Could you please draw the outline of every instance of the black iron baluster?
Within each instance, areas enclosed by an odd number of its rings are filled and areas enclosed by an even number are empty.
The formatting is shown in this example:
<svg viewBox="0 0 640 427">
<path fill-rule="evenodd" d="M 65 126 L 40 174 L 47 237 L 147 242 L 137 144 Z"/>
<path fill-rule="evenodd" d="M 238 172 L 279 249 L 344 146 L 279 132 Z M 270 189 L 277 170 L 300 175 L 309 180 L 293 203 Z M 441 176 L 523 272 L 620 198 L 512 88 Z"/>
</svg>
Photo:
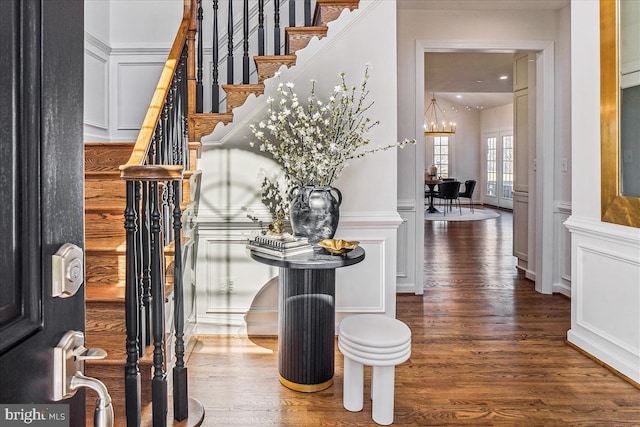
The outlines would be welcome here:
<svg viewBox="0 0 640 427">
<path fill-rule="evenodd" d="M 233 84 L 234 77 L 233 74 L 234 69 L 233 48 L 233 34 L 234 30 L 233 11 L 233 0 L 228 2 L 228 28 L 227 33 L 228 42 L 227 46 L 228 50 L 227 63 L 227 84 Z"/>
<path fill-rule="evenodd" d="M 265 55 L 265 41 L 264 18 L 264 0 L 258 0 L 258 55 L 261 56 Z"/>
<path fill-rule="evenodd" d="M 280 55 L 280 0 L 275 0 L 274 3 L 274 55 Z"/>
<path fill-rule="evenodd" d="M 163 107 L 160 120 L 161 126 L 160 131 L 161 129 L 160 137 L 156 143 L 156 151 L 154 160 L 154 164 L 166 164 L 166 142 L 168 139 L 170 133 L 168 116 L 169 118 L 169 112 L 167 103 L 167 99 L 165 99 L 165 103 Z"/>
<path fill-rule="evenodd" d="M 179 91 L 180 113 L 179 117 L 181 121 L 181 128 L 182 132 L 179 136 L 179 146 L 177 164 L 182 164 L 185 170 L 189 170 L 188 141 L 188 103 L 188 77 L 187 63 L 188 57 L 188 47 L 185 43 L 182 54 L 179 66 L 181 78 L 180 82 Z"/>
<path fill-rule="evenodd" d="M 296 25 L 296 19 L 295 15 L 296 11 L 295 0 L 289 0 L 289 27 L 295 27 Z"/>
<path fill-rule="evenodd" d="M 243 5 L 243 84 L 249 84 L 249 4 L 248 0 L 244 0 Z"/>
<path fill-rule="evenodd" d="M 218 25 L 218 0 L 213 0 L 213 35 L 212 52 L 213 56 L 212 61 L 212 85 L 211 89 L 212 93 L 212 101 L 211 112 L 215 113 L 219 112 L 219 63 L 218 65 L 219 60 Z"/>
<path fill-rule="evenodd" d="M 311 0 L 305 0 L 304 3 L 304 26 L 311 26 Z"/>
<path fill-rule="evenodd" d="M 134 181 L 126 181 L 126 205 L 124 213 L 124 225 L 126 232 L 126 274 L 125 311 L 126 333 L 126 350 L 127 358 L 124 371 L 125 377 L 125 411 L 128 426 L 139 426 L 141 421 L 140 413 L 141 409 L 141 384 L 138 363 L 139 355 L 138 344 L 138 312 L 137 308 L 138 296 L 138 283 L 136 263 L 136 217 L 134 205 L 136 198 Z"/>
<path fill-rule="evenodd" d="M 143 343 L 147 342 L 146 329 L 146 315 L 143 298 L 144 298 L 144 286 L 143 282 L 144 268 L 142 260 L 143 258 L 143 220 L 141 212 L 142 208 L 141 203 L 142 198 L 141 193 L 142 182 L 135 181 L 134 189 L 135 197 L 135 202 L 133 206 L 134 213 L 136 220 L 136 230 L 135 234 L 136 244 L 135 248 L 136 264 L 136 275 L 138 283 L 137 299 L 138 321 L 138 349 L 140 358 L 144 356 L 146 351 L 146 347 Z"/>
<path fill-rule="evenodd" d="M 187 368 L 184 361 L 185 348 L 184 341 L 184 316 L 183 285 L 181 237 L 181 219 L 182 213 L 180 207 L 180 189 L 181 181 L 173 181 L 174 193 L 176 200 L 173 213 L 174 242 L 175 246 L 174 259 L 174 312 L 175 334 L 176 339 L 175 346 L 175 363 L 173 371 L 174 418 L 179 421 L 186 419 L 188 416 L 188 393 Z"/>
<path fill-rule="evenodd" d="M 197 18 L 198 38 L 197 61 L 196 90 L 196 113 L 203 113 L 203 34 L 202 27 L 203 17 L 202 0 L 198 0 Z"/>
<path fill-rule="evenodd" d="M 152 344 L 151 323 L 151 253 L 150 226 L 149 193 L 149 182 L 142 182 L 142 198 L 141 221 L 142 227 L 141 232 L 142 248 L 142 303 L 145 315 L 144 321 L 141 325 L 145 339 L 142 343 L 145 348 Z"/>
<path fill-rule="evenodd" d="M 161 242 L 160 214 L 158 204 L 158 185 L 157 181 L 151 181 L 150 186 L 151 224 L 151 239 L 152 243 L 151 258 L 151 265 L 152 275 L 151 279 L 153 308 L 152 312 L 153 332 L 153 363 L 154 369 L 152 381 L 152 414 L 154 426 L 162 426 L 166 425 L 167 407 L 167 379 L 164 370 L 164 288 L 162 266 L 163 254 Z"/>
</svg>

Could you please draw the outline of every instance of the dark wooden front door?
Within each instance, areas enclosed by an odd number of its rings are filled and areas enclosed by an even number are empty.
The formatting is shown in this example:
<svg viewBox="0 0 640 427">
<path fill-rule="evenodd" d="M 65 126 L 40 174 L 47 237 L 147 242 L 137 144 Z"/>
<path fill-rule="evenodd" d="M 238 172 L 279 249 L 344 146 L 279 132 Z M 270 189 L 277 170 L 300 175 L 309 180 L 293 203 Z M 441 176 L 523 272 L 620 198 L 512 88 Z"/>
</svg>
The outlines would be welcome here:
<svg viewBox="0 0 640 427">
<path fill-rule="evenodd" d="M 0 5 L 0 172 L 0 233 L 1 239 L 0 260 L 0 404 L 53 404 L 53 349 L 67 330 L 84 331 L 84 284 L 72 298 L 52 297 L 52 257 L 64 243 L 71 243 L 84 248 L 83 200 L 84 196 L 82 123 L 83 109 L 83 1 L 77 0 L 1 0 Z M 70 425 L 84 425 L 84 392 L 79 392 L 72 398 L 59 403 L 70 404 Z"/>
</svg>

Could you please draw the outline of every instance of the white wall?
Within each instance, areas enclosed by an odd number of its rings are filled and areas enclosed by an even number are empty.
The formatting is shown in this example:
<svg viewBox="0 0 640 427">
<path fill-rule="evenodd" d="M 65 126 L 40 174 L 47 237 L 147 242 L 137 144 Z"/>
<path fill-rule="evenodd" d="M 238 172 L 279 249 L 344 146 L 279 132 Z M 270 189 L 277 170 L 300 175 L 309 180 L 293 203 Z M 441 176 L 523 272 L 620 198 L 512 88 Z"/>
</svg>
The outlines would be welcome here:
<svg viewBox="0 0 640 427">
<path fill-rule="evenodd" d="M 85 5 L 85 74 L 84 135 L 85 141 L 135 141 L 182 16 L 183 0 L 165 0 L 161 1 L 143 0 L 113 1 L 97 0 L 86 0 Z"/>
<path fill-rule="evenodd" d="M 259 190 L 258 170 L 262 168 L 274 170 L 276 165 L 249 144 L 252 138 L 248 125 L 259 120 L 266 111 L 266 95 L 258 98 L 250 97 L 244 105 L 235 109 L 233 125 L 217 127 L 211 136 L 203 138 L 203 152 L 199 167 L 203 172 L 202 193 L 197 221 L 199 237 L 197 283 L 198 328 L 203 333 L 237 333 L 247 327 L 254 333 L 276 334 L 277 303 L 274 277 L 279 271 L 251 260 L 245 251 L 246 237 L 256 226 L 246 216 L 245 207 L 259 215 L 264 215 L 264 208 L 256 194 Z M 401 221 L 396 211 L 397 189 L 397 155 L 394 149 L 352 161 L 335 185 L 343 194 L 337 238 L 359 241 L 366 251 L 366 259 L 361 264 L 337 270 L 336 306 L 339 318 L 350 313 L 373 312 L 395 315 L 397 227 Z M 366 63 L 370 64 L 370 99 L 374 104 L 367 115 L 382 122 L 369 133 L 372 146 L 388 144 L 397 141 L 396 104 L 397 95 L 396 82 L 395 1 L 362 1 L 356 11 L 343 14 L 340 20 L 330 24 L 327 38 L 312 41 L 305 50 L 297 52 L 297 66 L 282 71 L 282 82 L 293 81 L 299 94 L 310 89 L 310 79 L 316 79 L 316 93 L 330 93 L 339 80 L 339 72 L 345 72 L 349 83 L 358 86 Z M 265 94 L 274 93 L 277 78 L 266 81 Z"/>
<path fill-rule="evenodd" d="M 541 131 L 537 137 L 538 155 L 537 163 L 541 174 L 536 178 L 541 182 L 539 206 L 545 206 L 544 215 L 540 215 L 539 234 L 549 241 L 540 241 L 540 248 L 544 246 L 548 264 L 543 264 L 541 268 L 540 283 L 545 283 L 542 292 L 551 292 L 553 279 L 550 273 L 554 257 L 568 257 L 568 250 L 564 251 L 550 242 L 554 239 L 553 230 L 557 220 L 553 215 L 557 188 L 568 188 L 570 174 L 566 173 L 560 176 L 559 182 L 555 183 L 556 147 L 569 147 L 569 104 L 558 99 L 569 99 L 569 59 L 565 48 L 569 41 L 568 11 L 535 10 L 431 10 L 399 9 L 398 14 L 398 128 L 399 134 L 416 134 L 420 128 L 417 122 L 423 112 L 416 112 L 417 87 L 416 59 L 421 57 L 416 51 L 419 45 L 427 44 L 446 51 L 455 46 L 462 50 L 465 46 L 472 46 L 479 52 L 498 46 L 512 46 L 545 45 L 545 49 L 555 52 L 551 59 L 556 61 L 550 74 L 554 77 L 544 86 L 540 87 L 540 102 L 544 104 L 543 95 L 556 101 L 539 111 L 538 124 Z M 416 260 L 407 276 L 401 279 L 403 289 L 410 289 L 413 283 L 416 292 L 420 292 L 422 244 L 420 240 L 422 224 L 421 202 L 419 198 L 421 185 L 414 159 L 420 156 L 421 146 L 416 146 L 415 151 L 405 150 L 399 153 L 398 208 L 407 225 L 409 241 L 399 243 L 407 248 L 398 250 L 416 254 Z M 544 66 L 541 61 L 539 77 L 543 75 Z M 561 194 L 563 200 L 571 195 Z M 566 54 L 560 58 L 558 50 Z M 554 179 L 546 178 L 551 173 Z M 556 117 L 566 117 L 557 121 Z"/>
<path fill-rule="evenodd" d="M 566 224 L 571 232 L 571 291 L 572 313 L 571 328 L 567 336 L 569 341 L 636 382 L 640 382 L 640 229 L 600 222 L 600 111 L 599 2 L 571 1 L 571 55 L 572 83 L 571 98 L 572 150 L 573 154 L 572 213 Z"/>
</svg>

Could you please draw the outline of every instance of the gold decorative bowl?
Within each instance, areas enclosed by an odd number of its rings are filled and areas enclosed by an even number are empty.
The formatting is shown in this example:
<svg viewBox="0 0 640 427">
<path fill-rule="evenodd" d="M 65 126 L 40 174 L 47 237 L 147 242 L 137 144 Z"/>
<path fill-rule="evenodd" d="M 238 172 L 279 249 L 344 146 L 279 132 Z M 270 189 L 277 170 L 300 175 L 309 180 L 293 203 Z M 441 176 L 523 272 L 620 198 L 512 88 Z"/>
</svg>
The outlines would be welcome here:
<svg viewBox="0 0 640 427">
<path fill-rule="evenodd" d="M 351 241 L 331 239 L 326 239 L 319 242 L 318 241 L 318 245 L 326 250 L 333 255 L 343 255 L 358 247 L 359 241 Z"/>
</svg>

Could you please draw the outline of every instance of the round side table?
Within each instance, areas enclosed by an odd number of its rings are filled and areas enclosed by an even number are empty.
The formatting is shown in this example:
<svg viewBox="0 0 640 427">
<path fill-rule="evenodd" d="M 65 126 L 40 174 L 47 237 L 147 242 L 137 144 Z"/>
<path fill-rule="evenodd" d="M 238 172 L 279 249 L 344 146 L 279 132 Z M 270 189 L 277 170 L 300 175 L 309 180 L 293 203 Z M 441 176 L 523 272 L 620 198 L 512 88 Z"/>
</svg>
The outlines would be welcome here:
<svg viewBox="0 0 640 427">
<path fill-rule="evenodd" d="M 279 316 L 278 337 L 280 382 L 288 388 L 303 392 L 314 392 L 326 389 L 333 384 L 335 351 L 335 269 L 359 263 L 365 258 L 365 251 L 360 246 L 343 256 L 334 256 L 319 248 L 313 253 L 283 258 L 249 250 L 251 258 L 259 262 L 280 268 L 279 283 Z"/>
</svg>

